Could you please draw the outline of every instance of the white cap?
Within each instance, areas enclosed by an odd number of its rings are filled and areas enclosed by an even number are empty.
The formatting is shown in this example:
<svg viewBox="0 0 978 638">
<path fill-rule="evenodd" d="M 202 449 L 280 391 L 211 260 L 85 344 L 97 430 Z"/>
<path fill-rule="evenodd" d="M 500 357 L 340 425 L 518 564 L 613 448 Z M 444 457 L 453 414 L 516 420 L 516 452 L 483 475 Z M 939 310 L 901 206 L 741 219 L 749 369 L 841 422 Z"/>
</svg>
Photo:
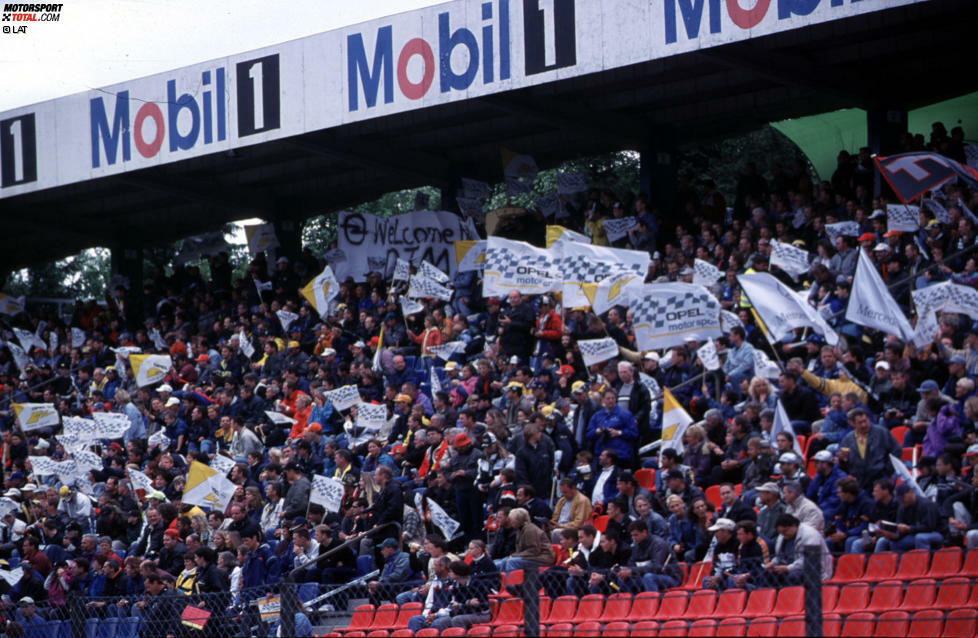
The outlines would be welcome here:
<svg viewBox="0 0 978 638">
<path fill-rule="evenodd" d="M 790 463 L 800 465 L 800 459 L 795 453 L 791 452 L 786 452 L 780 456 L 778 463 Z"/>
<path fill-rule="evenodd" d="M 892 251 L 892 248 L 886 243 L 879 243 L 873 248 L 874 252 Z"/>
<path fill-rule="evenodd" d="M 734 531 L 736 530 L 736 523 L 732 520 L 728 518 L 718 518 L 712 526 L 708 528 L 708 531 L 715 532 L 719 530 Z"/>
<path fill-rule="evenodd" d="M 831 463 L 834 462 L 834 455 L 830 451 L 826 450 L 821 450 L 814 455 L 813 458 L 814 461 L 827 462 Z"/>
<path fill-rule="evenodd" d="M 874 368 L 874 369 L 878 369 L 881 368 L 886 370 L 890 370 L 890 366 L 888 362 L 880 360 L 875 363 Z"/>
<path fill-rule="evenodd" d="M 180 400 L 178 398 L 174 397 L 169 397 L 165 403 L 165 407 L 169 407 L 176 406 L 180 404 Z"/>
<path fill-rule="evenodd" d="M 660 361 L 660 356 L 655 352 L 647 352 L 643 357 L 644 360 L 653 361 L 657 362 Z"/>
<path fill-rule="evenodd" d="M 21 491 L 16 488 L 10 488 L 2 495 L 7 498 L 14 497 L 21 497 Z"/>
<path fill-rule="evenodd" d="M 35 445 L 35 449 L 47 449 L 50 447 L 50 443 L 46 440 L 41 437 Z"/>
<path fill-rule="evenodd" d="M 165 383 L 161 385 L 157 388 L 158 393 L 159 392 L 166 392 L 171 393 L 173 392 L 173 388 L 169 384 Z"/>
</svg>

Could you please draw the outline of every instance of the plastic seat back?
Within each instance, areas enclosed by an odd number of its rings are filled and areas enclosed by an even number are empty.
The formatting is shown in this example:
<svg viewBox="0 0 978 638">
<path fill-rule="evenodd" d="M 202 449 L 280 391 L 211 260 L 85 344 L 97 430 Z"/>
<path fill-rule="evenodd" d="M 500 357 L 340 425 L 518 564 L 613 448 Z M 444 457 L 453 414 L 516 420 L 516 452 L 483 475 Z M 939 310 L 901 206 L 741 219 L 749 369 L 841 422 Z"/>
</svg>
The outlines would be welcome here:
<svg viewBox="0 0 978 638">
<path fill-rule="evenodd" d="M 629 616 L 629 612 L 632 606 L 632 598 L 631 594 L 625 593 L 618 593 L 607 597 L 602 613 L 599 620 L 604 623 L 616 622 Z"/>
<path fill-rule="evenodd" d="M 889 611 L 879 615 L 874 634 L 874 638 L 905 638 L 908 630 L 909 621 L 910 617 L 908 613 L 903 611 Z"/>
<path fill-rule="evenodd" d="M 960 575 L 969 578 L 978 578 L 978 548 L 975 548 L 968 551 L 965 555 Z"/>
<path fill-rule="evenodd" d="M 867 582 L 878 582 L 889 579 L 894 578 L 899 564 L 899 555 L 894 552 L 883 552 L 870 555 L 863 575 L 860 580 Z"/>
<path fill-rule="evenodd" d="M 747 629 L 746 636 L 750 637 L 769 638 L 774 638 L 777 634 L 778 624 L 778 620 L 772 616 L 764 616 L 751 619 Z"/>
<path fill-rule="evenodd" d="M 905 611 L 912 612 L 927 610 L 932 610 L 936 596 L 936 581 L 929 579 L 919 579 L 911 582 L 907 585 L 901 609 Z"/>
<path fill-rule="evenodd" d="M 787 587 L 779 591 L 774 610 L 774 616 L 780 618 L 802 614 L 804 614 L 804 588 L 799 585 L 794 587 Z"/>
<path fill-rule="evenodd" d="M 647 620 L 651 620 L 656 617 L 659 606 L 660 597 L 657 592 L 642 592 L 633 599 L 627 620 L 631 622 L 639 622 Z"/>
<path fill-rule="evenodd" d="M 976 631 L 978 631 L 978 612 L 974 609 L 956 609 L 949 612 L 946 618 L 942 636 L 946 638 L 970 638 L 976 635 Z"/>
<path fill-rule="evenodd" d="M 572 638 L 574 631 L 574 624 L 567 622 L 562 622 L 547 626 L 546 635 L 549 638 Z"/>
<path fill-rule="evenodd" d="M 574 638 L 599 638 L 601 635 L 601 624 L 594 620 L 576 623 L 573 633 Z"/>
<path fill-rule="evenodd" d="M 600 515 L 595 517 L 592 521 L 592 525 L 600 532 L 604 533 L 606 530 L 609 517 L 608 515 Z"/>
<path fill-rule="evenodd" d="M 869 585 L 865 583 L 853 583 L 843 587 L 840 591 L 838 600 L 832 612 L 840 614 L 849 614 L 864 611 L 869 602 Z"/>
<path fill-rule="evenodd" d="M 601 617 L 604 605 L 604 596 L 600 594 L 591 594 L 583 597 L 578 603 L 574 618 L 574 622 L 596 621 Z"/>
<path fill-rule="evenodd" d="M 643 468 L 635 471 L 634 477 L 640 486 L 650 491 L 654 491 L 654 481 L 656 473 L 656 470 L 651 468 Z"/>
<path fill-rule="evenodd" d="M 437 628 L 427 627 L 420 630 L 414 634 L 416 638 L 437 638 L 440 632 Z"/>
<path fill-rule="evenodd" d="M 683 618 L 685 614 L 689 596 L 687 592 L 683 591 L 669 591 L 664 594 L 660 601 L 657 619 L 664 620 Z"/>
<path fill-rule="evenodd" d="M 914 613 L 911 619 L 908 634 L 908 638 L 932 638 L 941 635 L 943 628 L 943 613 L 937 610 L 923 610 Z"/>
<path fill-rule="evenodd" d="M 379 629 L 370 631 L 366 634 L 366 638 L 389 638 L 389 631 L 382 629 Z"/>
<path fill-rule="evenodd" d="M 776 600 L 777 590 L 773 589 L 756 589 L 750 593 L 744 610 L 742 615 L 747 618 L 752 618 L 771 615 Z"/>
<path fill-rule="evenodd" d="M 516 638 L 522 635 L 522 629 L 520 626 L 507 624 L 508 625 L 501 625 L 493 628 L 493 637 L 508 638 Z"/>
<path fill-rule="evenodd" d="M 738 615 L 743 611 L 747 598 L 747 591 L 740 589 L 726 589 L 719 595 L 715 609 L 715 616 L 719 618 L 725 618 L 734 615 Z"/>
<path fill-rule="evenodd" d="M 412 630 L 405 628 L 392 631 L 389 638 L 413 638 L 415 634 Z"/>
<path fill-rule="evenodd" d="M 722 506 L 722 501 L 720 495 L 720 485 L 712 485 L 707 488 L 705 492 L 705 497 L 708 502 L 713 505 L 716 509 L 720 509 Z"/>
<path fill-rule="evenodd" d="M 658 635 L 659 627 L 659 622 L 647 620 L 634 623 L 631 627 L 631 636 L 638 636 L 653 638 Z"/>
<path fill-rule="evenodd" d="M 842 628 L 841 636 L 845 638 L 858 638 L 872 636 L 875 628 L 875 615 L 869 612 L 859 612 L 850 615 L 846 618 Z"/>
<path fill-rule="evenodd" d="M 694 563 L 688 567 L 683 584 L 680 588 L 690 591 L 695 591 L 701 589 L 702 580 L 711 574 L 712 570 L 712 562 L 706 561 L 703 561 Z"/>
<path fill-rule="evenodd" d="M 779 625 L 777 635 L 780 637 L 805 636 L 805 620 L 804 616 L 795 615 L 782 619 Z"/>
<path fill-rule="evenodd" d="M 687 635 L 691 637 L 712 638 L 715 636 L 716 628 L 716 621 L 712 619 L 701 619 L 695 621 L 691 624 Z"/>
<path fill-rule="evenodd" d="M 371 626 L 375 614 L 375 610 L 373 606 L 368 604 L 364 604 L 356 607 L 349 625 L 340 631 L 350 631 L 354 630 L 365 629 Z"/>
<path fill-rule="evenodd" d="M 396 603 L 386 603 L 377 608 L 373 621 L 371 624 L 371 629 L 385 629 L 395 624 L 398 615 L 399 607 Z"/>
<path fill-rule="evenodd" d="M 839 558 L 835 566 L 833 577 L 827 582 L 841 584 L 845 584 L 860 581 L 865 569 L 865 556 L 862 554 L 843 554 Z"/>
<path fill-rule="evenodd" d="M 541 622 L 548 625 L 553 624 L 569 622 L 573 620 L 577 606 L 577 598 L 573 596 L 562 596 L 554 600 L 550 609 L 549 615 L 545 618 L 541 612 Z"/>
<path fill-rule="evenodd" d="M 416 616 L 421 614 L 423 609 L 423 603 L 417 602 L 411 602 L 401 605 L 397 618 L 391 629 L 399 629 L 406 628 L 411 617 Z"/>
<path fill-rule="evenodd" d="M 671 637 L 676 638 L 684 638 L 688 632 L 688 626 L 685 620 L 674 619 L 665 622 L 660 626 L 658 635 L 661 638 Z"/>
<path fill-rule="evenodd" d="M 695 592 L 690 596 L 685 615 L 689 619 L 708 618 L 713 616 L 717 600 L 717 594 L 712 590 L 701 590 Z"/>
<path fill-rule="evenodd" d="M 744 636 L 746 632 L 747 623 L 745 619 L 741 617 L 727 617 L 720 620 L 716 630 L 716 636 L 719 638 L 740 638 Z"/>
<path fill-rule="evenodd" d="M 823 585 L 822 590 L 822 607 L 823 613 L 828 613 L 833 611 L 837 603 L 839 593 L 839 589 L 837 586 L 827 585 Z"/>
<path fill-rule="evenodd" d="M 466 635 L 470 637 L 483 638 L 487 638 L 492 635 L 492 627 L 488 625 L 474 625 L 470 627 Z"/>
<path fill-rule="evenodd" d="M 507 598 L 500 601 L 499 608 L 495 618 L 489 624 L 496 626 L 512 624 L 521 625 L 523 621 L 523 601 L 518 598 Z"/>
<path fill-rule="evenodd" d="M 904 553 L 900 558 L 900 562 L 896 578 L 906 581 L 927 576 L 930 558 L 929 551 L 921 549 L 922 550 L 911 550 Z"/>
<path fill-rule="evenodd" d="M 628 638 L 631 627 L 630 623 L 625 621 L 614 621 L 605 624 L 602 630 L 602 638 Z"/>
<path fill-rule="evenodd" d="M 899 609 L 903 599 L 903 585 L 902 581 L 894 580 L 888 580 L 877 584 L 873 589 L 871 599 L 866 611 L 880 613 L 892 610 Z"/>
<path fill-rule="evenodd" d="M 967 604 L 968 599 L 971 588 L 969 579 L 962 577 L 954 577 L 942 581 L 939 588 L 935 603 L 937 609 L 949 610 L 961 608 Z"/>
<path fill-rule="evenodd" d="M 962 552 L 961 548 L 955 547 L 941 549 L 934 553 L 928 576 L 932 578 L 939 579 L 950 578 L 958 575 L 961 568 L 962 556 Z"/>
</svg>

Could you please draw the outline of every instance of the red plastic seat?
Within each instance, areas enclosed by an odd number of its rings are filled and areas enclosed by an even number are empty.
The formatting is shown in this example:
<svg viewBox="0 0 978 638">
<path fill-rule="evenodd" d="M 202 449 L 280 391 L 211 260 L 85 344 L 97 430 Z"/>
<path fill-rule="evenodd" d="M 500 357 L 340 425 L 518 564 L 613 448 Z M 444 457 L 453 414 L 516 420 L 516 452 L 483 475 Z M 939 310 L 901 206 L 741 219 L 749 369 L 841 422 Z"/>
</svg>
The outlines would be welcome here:
<svg viewBox="0 0 978 638">
<path fill-rule="evenodd" d="M 971 588 L 969 579 L 962 577 L 947 578 L 941 582 L 934 606 L 938 609 L 948 610 L 957 609 L 963 607 L 967 604 L 968 599 Z"/>
<path fill-rule="evenodd" d="M 878 617 L 874 634 L 874 638 L 905 638 L 908 630 L 909 621 L 910 617 L 908 613 L 903 611 L 889 611 L 882 614 Z"/>
<path fill-rule="evenodd" d="M 875 629 L 875 617 L 873 613 L 865 612 L 859 612 L 848 616 L 843 625 L 841 635 L 844 638 L 860 638 L 872 636 Z"/>
<path fill-rule="evenodd" d="M 675 638 L 684 638 L 688 632 L 688 625 L 686 621 L 676 619 L 664 622 L 660 627 L 658 634 L 660 638 L 664 638 L 668 637 Z M 636 631 L 633 627 L 633 635 L 635 635 Z"/>
<path fill-rule="evenodd" d="M 521 585 L 524 581 L 524 571 L 521 569 L 517 569 L 503 575 L 504 577 L 503 589 L 509 586 Z"/>
<path fill-rule="evenodd" d="M 822 629 L 823 635 L 827 638 L 836 638 L 840 635 L 842 622 L 840 614 L 833 613 L 831 614 L 823 614 L 823 625 Z"/>
<path fill-rule="evenodd" d="M 568 621 L 554 624 L 547 626 L 546 633 L 547 638 L 572 638 L 574 634 L 574 625 Z M 541 634 L 543 634 L 543 629 L 541 626 Z"/>
<path fill-rule="evenodd" d="M 708 502 L 713 505 L 716 509 L 720 509 L 722 506 L 722 501 L 720 495 L 720 485 L 710 485 L 705 492 L 705 497 Z"/>
<path fill-rule="evenodd" d="M 481 624 L 469 627 L 466 636 L 474 638 L 489 638 L 492 634 L 492 629 L 491 625 Z"/>
<path fill-rule="evenodd" d="M 712 619 L 700 619 L 691 624 L 687 635 L 691 637 L 710 638 L 714 638 L 716 631 L 716 621 Z"/>
<path fill-rule="evenodd" d="M 866 611 L 880 613 L 892 610 L 899 609 L 903 599 L 903 585 L 902 581 L 894 580 L 889 580 L 877 584 L 872 591 L 872 597 Z"/>
<path fill-rule="evenodd" d="M 505 598 L 500 601 L 499 607 L 495 617 L 488 623 L 492 626 L 511 625 L 521 625 L 523 621 L 523 601 L 518 598 Z"/>
<path fill-rule="evenodd" d="M 609 623 L 618 621 L 629 616 L 629 612 L 632 606 L 632 598 L 631 594 L 625 593 L 619 593 L 608 596 L 604 604 L 604 608 L 599 619 L 602 623 Z M 649 617 L 654 616 L 654 609 L 652 613 Z"/>
<path fill-rule="evenodd" d="M 389 633 L 387 630 L 379 629 L 377 630 L 373 630 L 366 634 L 366 638 L 389 638 Z"/>
<path fill-rule="evenodd" d="M 652 619 L 656 617 L 659 606 L 660 595 L 656 592 L 642 592 L 635 596 L 632 602 L 631 608 L 626 619 L 631 622 L 638 622 Z"/>
<path fill-rule="evenodd" d="M 778 629 L 777 636 L 782 637 L 805 636 L 805 620 L 804 616 L 795 615 L 784 619 L 780 623 Z"/>
<path fill-rule="evenodd" d="M 440 632 L 437 628 L 427 627 L 420 630 L 414 634 L 416 638 L 437 638 Z"/>
<path fill-rule="evenodd" d="M 495 627 L 493 630 L 493 638 L 516 638 L 522 635 L 522 629 L 520 626 L 507 624 Z"/>
<path fill-rule="evenodd" d="M 978 548 L 969 550 L 965 555 L 960 575 L 969 578 L 978 578 Z"/>
<path fill-rule="evenodd" d="M 974 609 L 957 609 L 948 613 L 942 635 L 945 638 L 972 638 L 978 630 L 978 612 Z"/>
<path fill-rule="evenodd" d="M 412 630 L 405 628 L 392 631 L 389 638 L 413 638 L 415 634 Z"/>
<path fill-rule="evenodd" d="M 839 589 L 837 586 L 827 585 L 823 585 L 822 590 L 822 609 L 823 613 L 827 613 L 832 612 L 835 607 L 836 606 L 839 594 Z"/>
<path fill-rule="evenodd" d="M 978 582 L 976 582 L 972 589 L 970 598 L 967 603 L 967 606 L 973 608 L 978 608 Z"/>
<path fill-rule="evenodd" d="M 375 610 L 373 606 L 368 604 L 364 604 L 356 607 L 354 611 L 349 626 L 337 630 L 345 634 L 350 631 L 365 630 L 371 626 L 375 614 Z"/>
<path fill-rule="evenodd" d="M 863 611 L 869 603 L 869 585 L 865 583 L 853 583 L 843 587 L 840 591 L 839 597 L 833 612 L 839 614 L 848 614 Z"/>
<path fill-rule="evenodd" d="M 384 628 L 391 631 L 407 628 L 409 619 L 414 616 L 420 615 L 423 609 L 423 603 L 417 602 L 409 602 L 400 606 L 396 619 L 392 625 L 385 627 L 381 627 L 376 624 L 376 618 L 372 628 L 377 629 Z"/>
<path fill-rule="evenodd" d="M 939 579 L 949 578 L 957 576 L 961 570 L 962 554 L 961 548 L 955 547 L 941 549 L 934 553 L 930 569 L 927 575 L 932 578 Z"/>
<path fill-rule="evenodd" d="M 907 426 L 898 426 L 889 431 L 897 443 L 898 446 L 902 447 L 904 439 L 908 430 Z"/>
<path fill-rule="evenodd" d="M 847 584 L 853 582 L 861 581 L 865 568 L 865 556 L 862 554 L 843 554 L 839 558 L 836 564 L 833 576 L 827 583 L 832 584 Z"/>
<path fill-rule="evenodd" d="M 635 623 L 631 626 L 631 636 L 638 636 L 653 638 L 658 635 L 659 623 L 655 621 L 646 620 Z"/>
<path fill-rule="evenodd" d="M 577 606 L 577 598 L 574 596 L 562 596 L 554 600 L 550 609 L 549 615 L 544 618 L 543 614 L 539 615 L 541 624 L 551 625 L 559 623 L 566 623 L 571 622 L 574 618 Z"/>
<path fill-rule="evenodd" d="M 798 586 L 787 587 L 779 591 L 775 606 L 773 611 L 773 615 L 778 618 L 783 618 L 800 614 L 804 615 L 804 587 Z"/>
<path fill-rule="evenodd" d="M 691 564 L 686 572 L 684 581 L 680 588 L 689 591 L 695 591 L 701 589 L 703 579 L 710 575 L 712 571 L 712 562 L 706 561 L 702 561 Z"/>
<path fill-rule="evenodd" d="M 911 619 L 908 634 L 908 638 L 932 638 L 941 635 L 943 628 L 943 613 L 937 610 L 923 610 L 914 613 Z"/>
<path fill-rule="evenodd" d="M 465 628 L 457 627 L 450 627 L 441 631 L 440 636 L 444 638 L 453 637 L 464 637 L 467 631 Z"/>
<path fill-rule="evenodd" d="M 777 589 L 757 589 L 751 592 L 748 598 L 747 603 L 742 613 L 745 618 L 752 618 L 771 615 L 776 599 Z"/>
<path fill-rule="evenodd" d="M 628 638 L 631 626 L 627 621 L 614 621 L 605 624 L 602 630 L 602 638 Z"/>
<path fill-rule="evenodd" d="M 747 595 L 747 591 L 740 589 L 726 589 L 719 595 L 715 609 L 715 617 L 720 618 L 724 618 L 735 615 L 739 615 L 743 610 L 746 603 Z"/>
<path fill-rule="evenodd" d="M 914 612 L 928 610 L 933 610 L 936 594 L 936 582 L 932 579 L 919 579 L 909 583 L 906 589 L 903 602 L 900 609 L 909 612 Z"/>
<path fill-rule="evenodd" d="M 345 638 L 366 638 L 366 632 L 361 630 L 353 631 L 345 633 Z"/>
<path fill-rule="evenodd" d="M 776 636 L 778 627 L 778 620 L 771 616 L 753 618 L 747 628 L 746 636 L 750 637 L 769 638 L 773 638 Z"/>
<path fill-rule="evenodd" d="M 906 581 L 926 577 L 930 559 L 930 553 L 926 550 L 921 549 L 907 551 L 901 556 L 900 561 L 899 568 L 896 574 L 895 578 Z"/>
<path fill-rule="evenodd" d="M 398 617 L 399 607 L 396 603 L 389 603 L 380 605 L 377 609 L 370 627 L 368 628 L 371 630 L 386 629 L 394 625 Z"/>
<path fill-rule="evenodd" d="M 604 595 L 600 594 L 590 594 L 581 598 L 578 604 L 573 621 L 576 623 L 590 621 L 596 621 L 601 618 L 604 605 Z"/>
<path fill-rule="evenodd" d="M 894 578 L 899 564 L 899 555 L 894 552 L 882 552 L 870 555 L 864 572 L 860 580 L 864 582 L 878 582 Z"/>
<path fill-rule="evenodd" d="M 689 597 L 688 593 L 684 591 L 669 591 L 664 594 L 660 601 L 658 614 L 655 617 L 660 620 L 666 620 L 683 618 L 685 614 Z"/>
<path fill-rule="evenodd" d="M 609 515 L 602 515 L 593 517 L 592 524 L 599 532 L 605 533 L 607 525 L 609 519 Z"/>
<path fill-rule="evenodd" d="M 741 638 L 745 635 L 747 623 L 745 619 L 741 617 L 729 617 L 721 619 L 717 627 L 716 634 L 717 638 Z"/>
<path fill-rule="evenodd" d="M 713 616 L 717 601 L 717 594 L 712 590 L 701 590 L 691 594 L 685 614 L 685 618 L 694 619 L 709 618 Z"/>
<path fill-rule="evenodd" d="M 646 468 L 642 468 L 634 472 L 634 477 L 640 486 L 650 491 L 655 491 L 655 485 L 654 481 L 656 473 L 656 469 Z"/>
<path fill-rule="evenodd" d="M 574 638 L 599 638 L 602 634 L 601 623 L 592 620 L 578 623 L 575 623 L 575 627 L 573 633 Z"/>
</svg>

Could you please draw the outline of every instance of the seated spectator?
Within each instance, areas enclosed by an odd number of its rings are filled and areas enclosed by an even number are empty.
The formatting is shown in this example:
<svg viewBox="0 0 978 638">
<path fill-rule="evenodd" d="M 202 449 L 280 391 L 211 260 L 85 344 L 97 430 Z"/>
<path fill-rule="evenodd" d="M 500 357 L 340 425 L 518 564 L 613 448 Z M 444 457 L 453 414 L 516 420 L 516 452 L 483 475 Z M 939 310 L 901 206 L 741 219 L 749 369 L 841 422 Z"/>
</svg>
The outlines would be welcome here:
<svg viewBox="0 0 978 638">
<path fill-rule="evenodd" d="M 882 537 L 876 544 L 875 552 L 892 551 L 903 552 L 912 549 L 939 549 L 944 542 L 948 523 L 946 519 L 940 515 L 939 509 L 933 501 L 917 494 L 909 484 L 902 483 L 894 489 L 894 495 L 899 504 L 895 521 L 882 521 L 877 523 L 877 533 Z M 887 523 L 896 523 L 895 528 L 891 528 Z"/>
<path fill-rule="evenodd" d="M 868 529 L 873 502 L 865 493 L 860 490 L 858 483 L 854 478 L 846 476 L 836 481 L 835 485 L 839 504 L 829 528 L 826 530 L 828 543 L 834 553 L 854 553 L 856 543 Z"/>
<path fill-rule="evenodd" d="M 779 587 L 803 585 L 806 572 L 805 565 L 805 552 L 811 550 L 819 552 L 822 569 L 822 581 L 828 580 L 832 577 L 833 560 L 822 536 L 814 527 L 802 522 L 791 514 L 785 513 L 780 516 L 777 521 L 778 534 L 773 555 L 769 561 L 765 563 L 765 582 L 768 587 Z"/>
</svg>

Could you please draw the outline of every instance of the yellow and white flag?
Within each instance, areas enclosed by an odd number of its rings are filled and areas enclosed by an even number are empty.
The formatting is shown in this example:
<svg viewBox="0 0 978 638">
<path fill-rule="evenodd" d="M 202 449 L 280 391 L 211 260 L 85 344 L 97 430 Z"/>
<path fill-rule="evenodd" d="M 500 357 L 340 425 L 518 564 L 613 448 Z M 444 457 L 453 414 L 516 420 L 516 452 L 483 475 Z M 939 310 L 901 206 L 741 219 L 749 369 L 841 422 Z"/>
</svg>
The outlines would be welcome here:
<svg viewBox="0 0 978 638">
<path fill-rule="evenodd" d="M 15 297 L 4 293 L 0 293 L 0 314 L 9 315 L 16 315 L 25 310 L 25 296 Z"/>
<path fill-rule="evenodd" d="M 661 444 L 660 453 L 667 449 L 673 449 L 682 454 L 684 448 L 683 436 L 689 425 L 693 423 L 692 417 L 686 412 L 668 389 L 664 389 Z"/>
<path fill-rule="evenodd" d="M 591 242 L 590 238 L 580 233 L 568 229 L 559 225 L 546 225 L 546 248 L 550 248 L 559 241 L 572 241 L 590 244 Z"/>
<path fill-rule="evenodd" d="M 31 430 L 54 426 L 58 426 L 60 422 L 59 416 L 53 403 L 11 403 L 21 430 L 26 432 Z"/>
<path fill-rule="evenodd" d="M 184 491 L 182 502 L 207 507 L 221 511 L 225 510 L 233 497 L 236 486 L 217 470 L 196 461 L 192 461 L 190 466 Z"/>
<path fill-rule="evenodd" d="M 322 273 L 308 283 L 300 292 L 315 308 L 321 317 L 327 315 L 329 303 L 338 293 L 339 289 L 339 284 L 333 272 L 331 266 L 327 265 Z"/>
<path fill-rule="evenodd" d="M 244 226 L 248 247 L 250 255 L 254 256 L 266 250 L 278 247 L 280 245 L 274 230 L 274 225 L 270 223 L 259 224 Z"/>
<path fill-rule="evenodd" d="M 157 354 L 152 355 L 138 354 L 129 354 L 129 362 L 133 370 L 137 385 L 142 387 L 156 383 L 162 380 L 173 366 L 172 360 L 170 356 Z"/>
<path fill-rule="evenodd" d="M 477 270 L 482 271 L 485 265 L 487 240 L 461 240 L 454 242 L 455 257 L 457 266 L 456 271 L 463 272 Z"/>
</svg>

